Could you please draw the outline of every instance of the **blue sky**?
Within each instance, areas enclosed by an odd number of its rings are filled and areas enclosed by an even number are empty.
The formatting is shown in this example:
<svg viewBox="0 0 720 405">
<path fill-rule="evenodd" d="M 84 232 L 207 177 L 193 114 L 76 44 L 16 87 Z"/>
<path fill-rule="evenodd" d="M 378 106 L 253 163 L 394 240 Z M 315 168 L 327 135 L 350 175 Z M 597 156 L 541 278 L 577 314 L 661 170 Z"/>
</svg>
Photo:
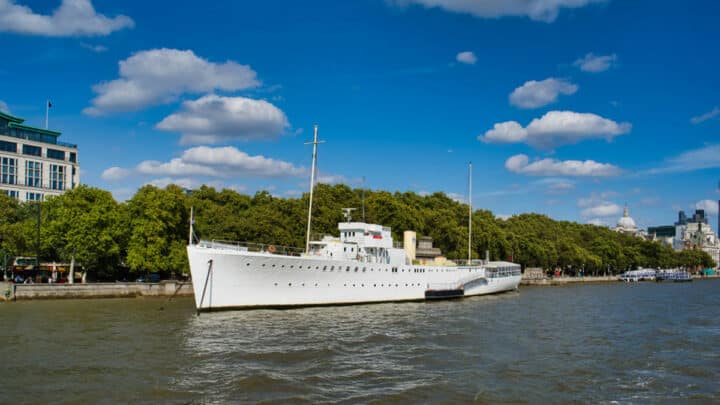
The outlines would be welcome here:
<svg viewBox="0 0 720 405">
<path fill-rule="evenodd" d="M 720 104 L 719 3 L 711 1 L 525 0 L 415 0 L 214 2 L 150 2 L 95 0 L 0 0 L 0 40 L 4 55 L 0 70 L 0 107 L 36 126 L 44 125 L 44 100 L 51 99 L 50 128 L 64 132 L 60 140 L 79 144 L 82 182 L 109 190 L 122 201 L 145 183 L 161 185 L 173 182 L 192 188 L 204 183 L 250 193 L 265 189 L 279 196 L 296 196 L 307 189 L 313 123 L 320 126 L 319 168 L 321 181 L 359 186 L 363 176 L 369 188 L 427 193 L 442 191 L 464 201 L 467 197 L 467 162 L 474 162 L 473 205 L 503 215 L 537 211 L 558 219 L 614 225 L 627 201 L 631 214 L 642 227 L 673 223 L 679 209 L 707 208 L 715 225 L 720 174 Z"/>
</svg>

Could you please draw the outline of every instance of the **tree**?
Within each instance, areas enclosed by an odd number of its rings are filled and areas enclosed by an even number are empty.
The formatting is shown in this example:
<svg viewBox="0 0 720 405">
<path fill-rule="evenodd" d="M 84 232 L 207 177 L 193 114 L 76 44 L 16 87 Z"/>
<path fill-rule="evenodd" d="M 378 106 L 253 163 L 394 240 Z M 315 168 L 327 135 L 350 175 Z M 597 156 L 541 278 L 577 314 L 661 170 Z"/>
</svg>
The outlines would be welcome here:
<svg viewBox="0 0 720 405">
<path fill-rule="evenodd" d="M 169 185 L 164 189 L 160 189 L 151 185 L 145 185 L 127 203 L 126 213 L 129 217 L 127 221 L 130 227 L 130 235 L 127 247 L 127 264 L 132 272 L 139 273 L 162 272 L 172 272 L 183 273 L 188 267 L 185 248 L 189 225 L 188 220 L 189 214 L 186 209 L 184 190 L 177 185 Z"/>
<path fill-rule="evenodd" d="M 110 271 L 116 268 L 120 262 L 121 244 L 122 237 L 126 230 L 122 225 L 117 203 L 109 192 L 97 188 L 82 185 L 57 197 L 51 197 L 44 206 L 45 214 L 43 232 L 46 249 L 54 249 L 61 260 L 66 261 L 77 260 L 84 268 L 83 281 L 88 271 Z"/>
</svg>

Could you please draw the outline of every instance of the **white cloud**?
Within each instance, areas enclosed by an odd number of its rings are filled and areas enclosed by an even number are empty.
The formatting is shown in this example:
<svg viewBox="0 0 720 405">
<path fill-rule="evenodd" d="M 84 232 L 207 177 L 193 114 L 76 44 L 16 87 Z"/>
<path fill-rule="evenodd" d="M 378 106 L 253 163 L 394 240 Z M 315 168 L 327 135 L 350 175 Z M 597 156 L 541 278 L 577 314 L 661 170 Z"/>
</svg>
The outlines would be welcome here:
<svg viewBox="0 0 720 405">
<path fill-rule="evenodd" d="M 629 132 L 632 127 L 630 123 L 619 123 L 592 113 L 580 113 L 569 111 L 550 111 L 540 118 L 533 119 L 527 127 L 523 127 L 515 121 L 509 121 L 495 124 L 493 129 L 487 131 L 484 135 L 478 136 L 479 140 L 488 143 L 516 143 L 523 142 L 538 148 L 551 148 L 559 145 L 576 143 L 587 139 L 603 138 L 610 141 L 616 136 Z"/>
<path fill-rule="evenodd" d="M 446 195 L 451 199 L 459 203 L 466 204 L 467 204 L 467 197 L 462 194 L 456 193 L 451 193 L 446 193 Z"/>
<path fill-rule="evenodd" d="M 241 97 L 226 97 L 210 94 L 196 100 L 183 102 L 182 111 L 169 115 L 156 125 L 157 129 L 182 133 L 181 143 L 185 144 L 196 143 L 216 143 L 239 140 L 272 139 L 281 134 L 290 126 L 284 112 L 273 105 L 263 100 L 257 100 Z"/>
<path fill-rule="evenodd" d="M 616 216 L 621 213 L 622 209 L 618 204 L 607 202 L 602 202 L 600 203 L 589 207 L 582 210 L 581 213 L 582 216 L 587 218 L 592 217 L 607 217 Z"/>
<path fill-rule="evenodd" d="M 96 12 L 90 0 L 63 0 L 59 7 L 55 9 L 51 15 L 43 15 L 34 13 L 29 7 L 15 4 L 15 0 L 0 0 L 0 32 L 9 32 L 28 35 L 35 35 L 59 37 L 66 36 L 104 36 L 121 29 L 135 27 L 132 19 L 123 15 L 119 15 L 113 18 L 109 18 Z"/>
<path fill-rule="evenodd" d="M 115 181 L 123 179 L 127 177 L 132 174 L 132 170 L 125 169 L 118 167 L 111 167 L 105 170 L 101 173 L 101 178 L 108 181 Z"/>
<path fill-rule="evenodd" d="M 290 163 L 265 157 L 260 155 L 252 156 L 234 147 L 214 147 L 200 146 L 185 150 L 181 156 L 166 162 L 150 160 L 142 161 L 133 168 L 112 167 L 105 170 L 101 177 L 108 181 L 118 181 L 137 176 L 148 177 L 161 176 L 153 181 L 159 182 L 167 178 L 166 184 L 184 179 L 196 181 L 201 185 L 200 179 L 209 178 L 268 178 L 301 177 L 307 175 L 307 170 L 301 167 L 297 167 Z"/>
<path fill-rule="evenodd" d="M 602 72 L 607 70 L 615 64 L 617 60 L 617 54 L 605 55 L 596 55 L 592 53 L 589 53 L 582 57 L 576 60 L 572 65 L 579 67 L 582 71 L 594 73 Z"/>
<path fill-rule="evenodd" d="M 698 170 L 714 168 L 720 168 L 720 144 L 708 145 L 702 148 L 697 149 L 684 152 L 677 156 L 667 160 L 663 166 L 645 171 L 644 174 L 656 174 L 680 172 L 688 172 Z"/>
<path fill-rule="evenodd" d="M 581 161 L 575 160 L 569 160 L 563 161 L 547 158 L 530 163 L 527 155 L 522 154 L 518 154 L 507 159 L 505 165 L 506 169 L 515 173 L 534 176 L 568 176 L 591 177 L 606 177 L 620 175 L 621 171 L 618 167 L 611 164 L 599 163 L 592 160 Z"/>
<path fill-rule="evenodd" d="M 541 81 L 537 81 L 533 80 L 525 82 L 522 86 L 518 87 L 510 94 L 509 99 L 511 104 L 521 108 L 527 109 L 538 108 L 556 102 L 560 94 L 567 95 L 572 95 L 578 90 L 578 86 L 563 79 L 553 78 L 549 78 Z"/>
<path fill-rule="evenodd" d="M 402 6 L 416 4 L 429 8 L 441 8 L 450 12 L 469 14 L 479 18 L 498 18 L 508 16 L 525 16 L 537 21 L 551 22 L 556 19 L 560 9 L 565 8 L 571 9 L 583 7 L 589 4 L 601 2 L 606 0 L 387 0 L 389 3 Z"/>
<path fill-rule="evenodd" d="M 456 55 L 456 60 L 461 63 L 468 64 L 474 64 L 477 62 L 477 58 L 475 54 L 473 52 L 469 51 L 463 51 L 465 52 L 461 52 Z"/>
<path fill-rule="evenodd" d="M 706 199 L 704 200 L 700 200 L 694 204 L 695 209 L 703 209 L 706 214 L 713 215 L 718 215 L 718 200 L 712 200 Z"/>
<path fill-rule="evenodd" d="M 246 153 L 241 151 L 234 147 L 215 147 L 200 146 L 186 150 L 183 154 L 181 159 L 190 164 L 213 167 L 222 169 L 219 175 L 226 176 L 231 175 L 235 177 L 296 177 L 307 175 L 307 170 L 303 168 L 299 168 L 288 162 L 267 158 L 261 155 L 255 156 L 251 156 Z"/>
<path fill-rule="evenodd" d="M 347 184 L 350 182 L 345 176 L 339 175 L 320 175 L 317 179 L 317 183 L 328 184 L 332 185 L 333 184 Z"/>
<path fill-rule="evenodd" d="M 546 194 L 565 194 L 571 190 L 575 188 L 575 183 L 572 181 L 566 179 L 549 177 L 537 181 L 536 184 L 544 187 Z"/>
<path fill-rule="evenodd" d="M 97 53 L 101 53 L 106 51 L 109 49 L 105 46 L 101 45 L 94 45 L 86 43 L 85 44 L 84 42 L 80 44 L 83 48 L 88 49 L 92 51 Z"/>
<path fill-rule="evenodd" d="M 507 220 L 512 217 L 512 214 L 503 214 L 499 213 L 495 215 L 496 218 L 504 221 Z"/>
<path fill-rule="evenodd" d="M 255 72 L 249 66 L 230 61 L 223 63 L 214 63 L 195 55 L 193 51 L 162 48 L 137 52 L 119 63 L 120 78 L 107 82 L 103 82 L 93 86 L 93 91 L 98 94 L 92 101 L 92 106 L 84 109 L 83 112 L 90 115 L 99 115 L 117 112 L 138 110 L 147 106 L 174 102 L 181 94 L 209 92 L 216 90 L 234 91 L 256 87 L 260 85 Z"/>
<path fill-rule="evenodd" d="M 592 218 L 587 221 L 587 223 L 592 225 L 599 226 L 607 226 L 608 224 L 607 222 L 600 218 Z"/>
<path fill-rule="evenodd" d="M 10 114 L 10 110 L 8 106 L 4 101 L 0 100 L 0 111 Z"/>
<path fill-rule="evenodd" d="M 715 106 L 711 111 L 710 111 L 699 116 L 692 117 L 690 120 L 691 123 L 696 125 L 703 122 L 714 118 L 720 115 L 720 107 Z"/>
</svg>

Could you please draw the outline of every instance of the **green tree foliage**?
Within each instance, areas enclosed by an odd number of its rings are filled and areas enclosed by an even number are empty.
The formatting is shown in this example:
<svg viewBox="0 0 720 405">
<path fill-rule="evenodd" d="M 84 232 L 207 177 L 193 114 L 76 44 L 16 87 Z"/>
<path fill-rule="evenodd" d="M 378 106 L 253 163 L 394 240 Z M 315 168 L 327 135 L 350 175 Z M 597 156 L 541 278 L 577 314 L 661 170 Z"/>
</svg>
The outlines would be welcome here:
<svg viewBox="0 0 720 405">
<path fill-rule="evenodd" d="M 207 186 L 188 192 L 173 184 L 163 189 L 148 185 L 143 187 L 127 202 L 116 203 L 108 192 L 95 188 L 83 186 L 42 203 L 42 259 L 66 261 L 73 255 L 89 271 L 112 271 L 126 267 L 138 274 L 157 272 L 181 274 L 187 272 L 186 244 L 188 239 L 190 206 L 195 208 L 195 235 L 206 240 L 245 241 L 304 248 L 307 222 L 308 194 L 293 198 L 279 198 L 263 190 L 250 197 L 227 189 L 219 191 Z M 486 250 L 492 260 L 512 260 L 526 267 L 541 267 L 549 271 L 559 269 L 568 274 L 613 274 L 641 266 L 666 268 L 680 266 L 695 269 L 714 266 L 712 258 L 701 250 L 673 251 L 670 247 L 631 236 L 619 234 L 607 228 L 555 220 L 539 214 L 522 214 L 503 220 L 486 210 L 475 210 L 472 214 L 472 258 L 484 258 Z M 364 204 L 366 221 L 391 227 L 394 238 L 400 242 L 405 229 L 432 237 L 436 246 L 450 259 L 466 259 L 468 254 L 468 206 L 458 202 L 441 193 L 424 196 L 411 192 L 394 192 L 353 189 L 345 185 L 319 185 L 314 190 L 312 236 L 339 235 L 337 223 L 344 220 L 341 208 L 357 208 L 352 214 L 354 222 L 362 220 L 362 208 Z M 35 256 L 38 203 L 20 204 L 0 194 L 0 248 L 16 256 Z"/>
</svg>

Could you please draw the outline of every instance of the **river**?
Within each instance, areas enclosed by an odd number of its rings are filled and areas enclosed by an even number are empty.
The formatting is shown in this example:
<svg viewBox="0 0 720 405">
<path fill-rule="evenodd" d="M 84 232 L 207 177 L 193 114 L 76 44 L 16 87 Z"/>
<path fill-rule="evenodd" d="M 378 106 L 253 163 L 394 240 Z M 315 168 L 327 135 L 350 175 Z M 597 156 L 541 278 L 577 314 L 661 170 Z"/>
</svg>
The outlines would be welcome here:
<svg viewBox="0 0 720 405">
<path fill-rule="evenodd" d="M 196 316 L 191 298 L 167 300 L 155 298 L 29 301 L 0 304 L 0 403 L 213 403 L 244 402 L 446 403 L 469 402 L 487 403 L 630 402 L 720 401 L 720 280 L 701 280 L 690 283 L 589 284 L 554 287 L 522 287 L 519 292 L 452 301 L 203 313 Z"/>
</svg>

